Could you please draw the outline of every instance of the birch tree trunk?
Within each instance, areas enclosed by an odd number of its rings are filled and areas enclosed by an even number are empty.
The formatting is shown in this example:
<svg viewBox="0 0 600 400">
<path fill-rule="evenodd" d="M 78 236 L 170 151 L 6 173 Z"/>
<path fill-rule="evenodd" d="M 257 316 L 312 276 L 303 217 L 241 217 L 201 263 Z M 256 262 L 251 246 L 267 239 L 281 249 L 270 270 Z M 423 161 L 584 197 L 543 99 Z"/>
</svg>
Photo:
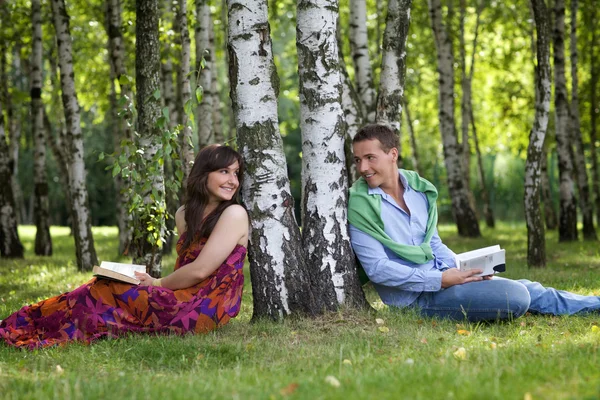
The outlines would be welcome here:
<svg viewBox="0 0 600 400">
<path fill-rule="evenodd" d="M 72 43 L 69 28 L 69 17 L 66 10 L 64 0 L 51 0 L 53 18 L 58 46 L 58 53 L 61 81 L 63 107 L 65 115 L 68 142 L 66 144 L 68 148 L 67 156 L 69 187 L 73 211 L 73 229 L 77 258 L 77 263 L 80 270 L 87 271 L 92 269 L 94 265 L 98 262 L 94 245 L 86 184 L 86 172 L 84 160 L 83 138 L 80 121 L 80 110 L 76 92 L 72 56 Z"/>
<path fill-rule="evenodd" d="M 419 173 L 419 164 L 418 149 L 416 137 L 413 124 L 408 105 L 407 99 L 403 99 L 403 102 L 406 120 L 410 139 L 412 156 L 412 168 L 415 172 Z"/>
<path fill-rule="evenodd" d="M 224 143 L 223 124 L 223 117 L 221 105 L 219 85 L 218 78 L 217 61 L 215 45 L 215 35 L 213 18 L 208 19 L 210 23 L 209 32 L 209 48 L 213 50 L 213 54 L 211 58 L 211 88 L 210 92 L 212 97 L 212 109 L 213 131 L 213 138 L 215 143 Z"/>
<path fill-rule="evenodd" d="M 564 0 L 555 0 L 555 23 L 553 34 L 555 89 L 555 118 L 557 150 L 559 164 L 560 186 L 559 227 L 559 241 L 571 241 L 577 239 L 577 216 L 575 195 L 574 191 L 573 172 L 572 150 L 570 146 L 569 122 L 570 118 L 565 75 L 564 41 L 565 9 Z"/>
<path fill-rule="evenodd" d="M 402 110 L 406 69 L 406 46 L 410 21 L 410 11 L 412 0 L 390 0 L 388 4 L 388 11 L 383 39 L 383 51 L 379 90 L 377 101 L 376 119 L 377 123 L 388 125 L 393 128 L 396 133 L 400 135 L 401 116 Z M 401 152 L 399 148 L 398 164 L 402 164 Z"/>
<path fill-rule="evenodd" d="M 571 135 L 574 145 L 573 159 L 575 166 L 579 196 L 579 201 L 583 219 L 583 235 L 585 240 L 597 240 L 597 235 L 594 227 L 593 214 L 593 206 L 590 200 L 590 189 L 588 179 L 580 121 L 579 105 L 578 64 L 577 35 L 577 22 L 578 0 L 571 0 L 571 28 L 570 45 L 571 55 L 570 59 L 571 63 L 571 94 L 570 125 Z"/>
<path fill-rule="evenodd" d="M 537 89 L 535 117 L 530 137 L 525 168 L 524 199 L 525 213 L 528 236 L 528 247 L 527 262 L 530 267 L 545 267 L 546 261 L 544 226 L 541 216 L 540 205 L 540 174 L 542 159 L 545 155 L 543 148 L 546 131 L 548 124 L 551 93 L 550 50 L 550 22 L 549 13 L 544 0 L 531 0 L 537 33 L 537 52 L 536 83 Z"/>
<path fill-rule="evenodd" d="M 546 229 L 553 230 L 557 228 L 557 218 L 551 194 L 551 190 L 547 163 L 548 151 L 547 146 L 548 138 L 547 134 L 546 137 L 543 149 L 543 153 L 540 160 L 541 166 L 540 186 L 541 192 L 541 198 L 544 205 L 544 216 Z"/>
<path fill-rule="evenodd" d="M 366 0 L 350 0 L 350 45 L 355 72 L 356 87 L 359 96 L 362 114 L 366 116 L 366 120 L 371 122 L 375 120 L 375 112 L 376 94 L 373 81 L 371 64 L 368 45 L 367 20 L 367 11 Z"/>
<path fill-rule="evenodd" d="M 197 123 L 198 127 L 198 145 L 199 149 L 214 142 L 213 120 L 212 116 L 213 110 L 213 100 L 211 92 L 212 76 L 212 58 L 214 51 L 210 46 L 210 35 L 209 33 L 211 25 L 210 0 L 196 0 L 196 13 L 197 17 L 195 30 L 196 46 L 196 69 L 199 75 L 199 80 L 198 84 L 202 87 L 203 93 L 202 100 L 198 107 Z M 204 66 L 201 65 L 201 61 L 204 57 Z"/>
<path fill-rule="evenodd" d="M 491 204 L 491 199 L 487 188 L 482 157 L 480 149 L 472 106 L 470 109 L 470 119 L 472 127 L 472 132 L 478 167 L 478 172 L 481 188 L 484 215 L 486 222 L 486 226 L 490 228 L 495 228 L 495 221 L 493 211 Z"/>
<path fill-rule="evenodd" d="M 596 27 L 598 23 L 596 19 L 597 13 L 596 7 L 592 6 L 589 14 L 588 25 L 590 27 L 591 35 L 590 64 L 590 116 L 591 126 L 590 133 L 592 173 L 592 178 L 596 212 L 596 223 L 600 228 L 600 173 L 598 163 L 596 145 L 598 139 L 597 134 L 597 119 L 600 112 L 600 105 L 598 101 L 598 82 L 600 75 L 597 53 L 599 48 L 598 43 L 598 37 Z"/>
<path fill-rule="evenodd" d="M 465 182 L 466 187 L 470 189 L 470 168 L 471 150 L 469 142 L 470 110 L 471 106 L 471 83 L 470 79 L 473 75 L 467 74 L 466 55 L 465 34 L 466 0 L 460 0 L 460 17 L 459 42 L 460 54 L 461 76 L 461 87 L 462 91 L 461 112 L 462 152 L 462 157 Z M 476 41 L 479 18 L 478 12 L 474 42 Z M 475 46 L 472 51 L 475 52 Z M 473 63 L 470 67 L 473 68 Z"/>
<path fill-rule="evenodd" d="M 343 305 L 354 307 L 364 307 L 366 303 L 357 274 L 357 269 L 348 234 L 347 219 L 348 184 L 344 148 L 345 139 L 343 110 L 341 106 L 340 89 L 341 80 L 336 35 L 338 8 L 338 0 L 299 0 L 297 4 L 297 44 L 299 75 L 300 114 L 302 138 L 302 180 L 303 244 L 315 295 L 326 310 L 334 310 Z"/>
<path fill-rule="evenodd" d="M 454 113 L 454 74 L 453 69 L 454 59 L 452 51 L 452 44 L 442 22 L 442 13 L 440 0 L 429 0 L 429 10 L 432 23 L 437 54 L 439 81 L 439 115 L 445 163 L 448 177 L 448 186 L 452 204 L 453 215 L 457 225 L 459 235 L 469 237 L 477 237 L 481 236 L 477 218 L 469 200 L 469 189 L 465 186 L 463 165 L 462 165 L 456 131 Z"/>
<path fill-rule="evenodd" d="M 181 155 L 183 170 L 182 188 L 185 188 L 187 180 L 192 168 L 194 159 L 194 151 L 192 143 L 192 129 L 191 125 L 193 116 L 191 112 L 192 106 L 190 75 L 190 41 L 187 16 L 187 2 L 182 0 L 179 4 L 177 22 L 178 33 L 182 51 L 181 53 L 180 68 L 178 75 L 178 84 L 179 108 L 178 106 L 179 123 L 183 126 L 181 142 Z"/>
<path fill-rule="evenodd" d="M 147 164 L 151 164 L 161 145 L 161 130 L 156 123 L 161 114 L 160 100 L 153 95 L 160 89 L 160 76 L 159 13 L 158 0 L 136 0 L 136 85 L 137 93 L 136 100 L 138 112 L 138 147 L 144 151 L 144 159 Z M 149 274 L 155 277 L 160 276 L 162 255 L 157 244 L 151 244 L 148 240 L 151 234 L 146 228 L 149 221 L 138 216 L 133 216 L 134 223 L 137 227 L 136 231 L 142 233 L 138 239 L 134 237 L 132 244 L 134 251 L 134 263 L 145 264 Z M 158 169 L 146 172 L 151 183 L 151 191 L 142 194 L 145 204 L 155 203 L 157 207 L 165 207 L 165 193 L 163 169 Z M 143 169 L 147 166 L 138 166 Z"/>
<path fill-rule="evenodd" d="M 131 132 L 124 120 L 118 117 L 119 102 L 116 98 L 116 91 L 114 79 L 119 83 L 120 93 L 121 97 L 125 97 L 128 104 L 132 99 L 131 87 L 122 78 L 126 73 L 124 62 L 124 48 L 122 30 L 122 19 L 121 17 L 122 9 L 120 0 L 108 0 L 107 5 L 107 14 L 109 59 L 114 75 L 112 82 L 112 86 L 115 91 L 112 114 L 115 129 L 113 137 L 113 141 L 115 154 L 121 154 L 121 141 L 125 139 L 132 140 Z M 132 236 L 131 218 L 127 208 L 128 196 L 125 188 L 130 184 L 119 173 L 115 178 L 117 218 L 117 223 L 119 231 L 119 255 L 125 254 L 128 250 Z"/>
<path fill-rule="evenodd" d="M 36 227 L 35 250 L 35 255 L 48 256 L 52 255 L 52 240 L 50 234 L 49 209 L 48 186 L 46 170 L 46 145 L 43 121 L 43 106 L 41 97 L 42 87 L 42 70 L 43 66 L 42 55 L 42 41 L 41 8 L 40 0 L 31 0 L 32 38 L 31 88 L 31 107 L 33 127 L 33 138 L 35 151 L 34 162 L 34 219 Z"/>
<path fill-rule="evenodd" d="M 242 185 L 242 195 L 250 216 L 251 227 L 249 255 L 253 294 L 253 319 L 264 317 L 279 320 L 288 315 L 299 313 L 314 313 L 319 311 L 312 292 L 309 275 L 302 251 L 301 236 L 294 215 L 294 201 L 291 194 L 283 145 L 278 125 L 277 102 L 279 84 L 273 58 L 267 10 L 267 0 L 228 0 L 229 23 L 228 42 L 231 95 L 237 130 L 238 146 L 245 160 L 247 173 Z"/>
<path fill-rule="evenodd" d="M 2 108 L 2 101 L 0 101 L 0 256 L 8 258 L 23 258 L 24 250 L 19 238 L 17 226 L 16 210 L 11 182 L 12 174 L 11 161 L 11 157 L 6 139 L 4 114 Z M 3 39 L 0 48 L 1 78 L 4 80 L 6 76 L 6 46 Z M 3 20 L 0 27 L 5 25 Z"/>
</svg>

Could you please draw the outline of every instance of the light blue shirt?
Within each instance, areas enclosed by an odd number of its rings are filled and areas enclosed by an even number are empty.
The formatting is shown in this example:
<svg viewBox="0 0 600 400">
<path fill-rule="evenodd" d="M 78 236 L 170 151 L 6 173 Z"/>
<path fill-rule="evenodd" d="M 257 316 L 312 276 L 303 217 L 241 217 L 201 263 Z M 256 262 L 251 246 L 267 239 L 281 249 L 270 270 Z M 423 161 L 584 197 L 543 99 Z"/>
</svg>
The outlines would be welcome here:
<svg viewBox="0 0 600 400">
<path fill-rule="evenodd" d="M 385 304 L 402 307 L 412 304 L 422 292 L 432 292 L 441 290 L 441 281 L 442 271 L 455 267 L 455 253 L 442 243 L 436 228 L 430 243 L 434 255 L 434 259 L 424 264 L 415 264 L 402 259 L 391 250 L 369 235 L 350 225 L 349 229 L 350 237 L 353 249 L 376 290 Z M 381 206 L 381 217 L 384 224 L 384 231 L 391 239 L 401 244 L 414 245 L 421 245 L 425 236 L 428 214 L 428 202 L 424 193 L 412 190 L 405 179 L 399 172 L 400 182 L 404 188 L 404 200 L 410 212 L 410 215 L 401 208 L 390 195 L 386 194 L 381 188 L 369 188 L 368 195 L 380 195 L 382 199 Z"/>
</svg>

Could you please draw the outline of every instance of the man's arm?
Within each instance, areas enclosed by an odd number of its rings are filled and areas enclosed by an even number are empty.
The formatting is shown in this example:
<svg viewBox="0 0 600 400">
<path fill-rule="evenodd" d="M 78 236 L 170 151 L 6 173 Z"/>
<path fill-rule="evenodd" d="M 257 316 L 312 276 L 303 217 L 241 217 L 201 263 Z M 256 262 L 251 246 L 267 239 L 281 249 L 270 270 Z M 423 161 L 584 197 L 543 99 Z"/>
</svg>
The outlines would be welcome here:
<svg viewBox="0 0 600 400">
<path fill-rule="evenodd" d="M 455 253 L 451 250 L 444 244 L 439 236 L 437 228 L 436 227 L 430 242 L 430 244 L 433 253 L 437 260 L 438 260 L 445 264 L 446 267 L 451 268 L 456 268 Z"/>
<path fill-rule="evenodd" d="M 371 236 L 350 225 L 350 236 L 353 249 L 370 280 L 375 283 L 383 286 L 392 287 L 404 290 L 420 292 L 427 291 L 439 291 L 442 286 L 442 271 L 437 270 L 425 271 L 405 265 L 389 259 L 382 244 Z"/>
</svg>

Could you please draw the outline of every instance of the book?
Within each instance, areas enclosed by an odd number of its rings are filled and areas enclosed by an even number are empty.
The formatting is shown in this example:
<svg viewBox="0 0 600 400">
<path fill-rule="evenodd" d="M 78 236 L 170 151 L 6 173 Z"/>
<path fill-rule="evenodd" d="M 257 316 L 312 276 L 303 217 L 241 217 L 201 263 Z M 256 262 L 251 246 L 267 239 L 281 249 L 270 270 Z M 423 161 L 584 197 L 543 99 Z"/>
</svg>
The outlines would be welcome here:
<svg viewBox="0 0 600 400">
<path fill-rule="evenodd" d="M 100 266 L 93 266 L 93 275 L 98 277 L 139 285 L 140 281 L 135 276 L 134 272 L 146 272 L 146 266 L 144 265 L 129 264 L 103 261 Z"/>
<path fill-rule="evenodd" d="M 462 253 L 456 255 L 456 265 L 459 270 L 466 270 L 481 269 L 484 271 L 480 274 L 475 275 L 480 276 L 492 275 L 501 272 L 505 272 L 506 268 L 505 259 L 505 250 L 498 245 L 486 247 Z"/>
</svg>

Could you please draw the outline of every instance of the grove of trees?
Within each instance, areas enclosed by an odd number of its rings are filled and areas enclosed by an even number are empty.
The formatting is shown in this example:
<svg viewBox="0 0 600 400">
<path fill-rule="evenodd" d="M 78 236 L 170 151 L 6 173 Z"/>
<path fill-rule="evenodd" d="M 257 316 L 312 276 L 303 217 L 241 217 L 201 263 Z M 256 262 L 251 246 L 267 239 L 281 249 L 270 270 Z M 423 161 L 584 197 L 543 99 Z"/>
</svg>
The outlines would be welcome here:
<svg viewBox="0 0 600 400">
<path fill-rule="evenodd" d="M 585 240 L 597 240 L 596 228 L 600 222 L 600 187 L 597 156 L 598 87 L 600 42 L 596 8 L 592 1 L 533 0 L 529 2 L 469 0 L 343 0 L 182 0 L 8 0 L 0 3 L 0 186 L 0 256 L 24 257 L 16 225 L 36 225 L 35 254 L 52 255 L 51 225 L 70 225 L 78 268 L 89 271 L 97 261 L 92 225 L 118 225 L 120 252 L 146 264 L 151 274 L 160 276 L 162 254 L 172 250 L 173 213 L 178 207 L 194 155 L 204 145 L 219 142 L 237 147 L 247 163 L 247 175 L 242 185 L 242 200 L 249 213 L 252 227 L 249 254 L 256 317 L 279 319 L 291 314 L 367 306 L 358 278 L 347 231 L 346 211 L 348 188 L 355 176 L 348 147 L 352 137 L 364 123 L 388 123 L 401 136 L 401 167 L 416 170 L 439 188 L 440 221 L 454 221 L 461 236 L 480 237 L 480 220 L 493 229 L 496 220 L 522 221 L 528 229 L 528 266 L 545 266 L 545 229 L 558 229 L 560 241 L 579 240 L 578 220 Z"/>
</svg>

